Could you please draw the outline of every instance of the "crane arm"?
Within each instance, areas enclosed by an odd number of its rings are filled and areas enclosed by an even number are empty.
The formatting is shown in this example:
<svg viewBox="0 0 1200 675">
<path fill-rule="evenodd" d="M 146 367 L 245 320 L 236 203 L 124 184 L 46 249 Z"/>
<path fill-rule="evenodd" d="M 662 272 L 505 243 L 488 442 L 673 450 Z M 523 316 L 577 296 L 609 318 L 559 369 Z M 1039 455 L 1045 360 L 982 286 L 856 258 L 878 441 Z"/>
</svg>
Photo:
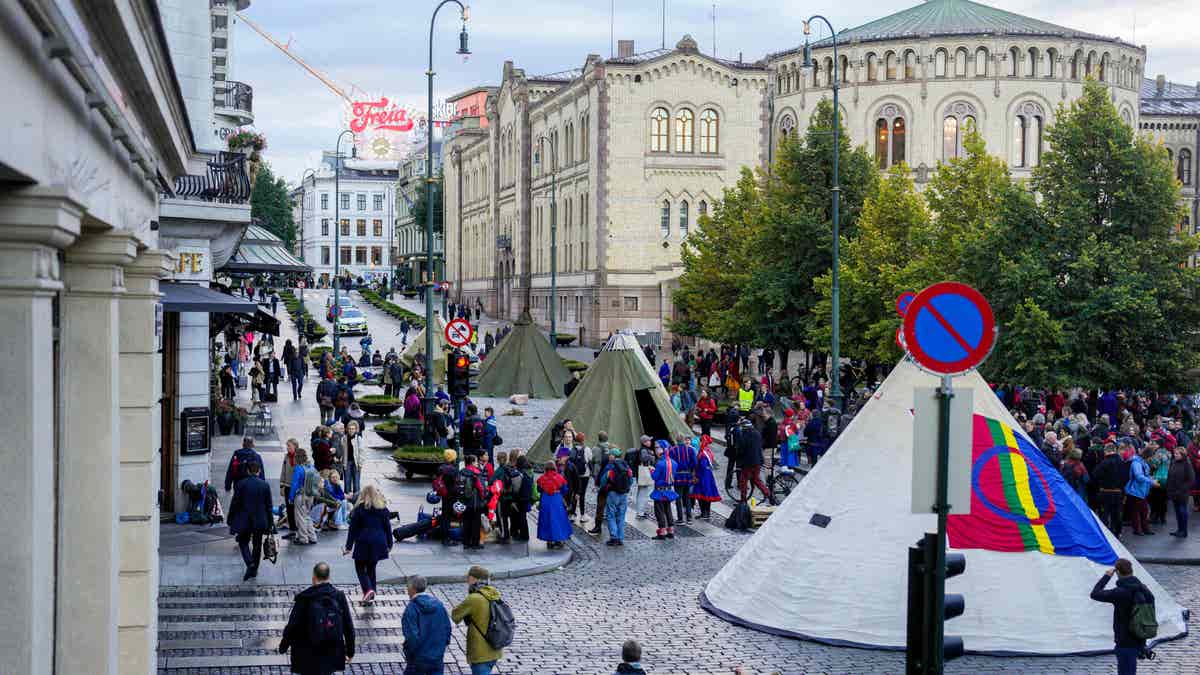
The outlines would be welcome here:
<svg viewBox="0 0 1200 675">
<path fill-rule="evenodd" d="M 349 95 L 326 76 L 309 65 L 290 50 L 288 46 L 281 43 L 252 21 L 247 18 L 239 12 L 235 12 L 236 16 L 257 33 L 302 67 L 315 77 L 336 94 L 348 102 L 353 102 Z"/>
</svg>

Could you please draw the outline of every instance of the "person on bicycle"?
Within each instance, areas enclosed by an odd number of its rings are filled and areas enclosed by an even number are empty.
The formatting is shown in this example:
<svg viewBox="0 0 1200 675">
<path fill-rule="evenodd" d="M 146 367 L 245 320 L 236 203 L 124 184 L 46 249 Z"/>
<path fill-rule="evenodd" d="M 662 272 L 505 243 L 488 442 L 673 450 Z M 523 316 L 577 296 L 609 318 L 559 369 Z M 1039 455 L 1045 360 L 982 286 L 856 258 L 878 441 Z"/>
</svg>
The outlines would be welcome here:
<svg viewBox="0 0 1200 675">
<path fill-rule="evenodd" d="M 760 475 L 763 462 L 763 440 L 761 430 L 754 425 L 750 419 L 743 419 L 739 426 L 737 449 L 738 449 L 738 482 L 741 501 L 747 501 L 749 496 L 748 483 L 759 489 L 768 499 L 773 506 L 776 502 L 773 495 L 763 482 Z"/>
</svg>

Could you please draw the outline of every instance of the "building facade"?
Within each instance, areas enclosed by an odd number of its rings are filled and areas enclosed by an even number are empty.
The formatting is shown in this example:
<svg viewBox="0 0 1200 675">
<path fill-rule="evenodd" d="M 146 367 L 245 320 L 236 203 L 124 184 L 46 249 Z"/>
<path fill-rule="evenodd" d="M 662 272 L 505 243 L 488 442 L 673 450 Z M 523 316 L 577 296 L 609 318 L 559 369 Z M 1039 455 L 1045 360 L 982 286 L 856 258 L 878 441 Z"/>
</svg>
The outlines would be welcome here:
<svg viewBox="0 0 1200 675">
<path fill-rule="evenodd" d="M 443 281 L 445 275 L 443 234 L 435 228 L 433 246 L 434 263 L 432 276 L 426 274 L 428 259 L 426 252 L 426 221 L 415 218 L 414 207 L 424 197 L 426 164 L 430 154 L 427 150 L 427 141 L 422 141 L 413 145 L 411 152 L 400 164 L 396 187 L 396 273 L 400 282 L 409 287 L 415 287 L 426 281 Z M 438 171 L 442 165 L 441 152 L 443 141 L 435 136 L 432 155 L 436 181 Z M 433 187 L 436 201 L 443 188 L 441 182 L 434 182 Z M 435 223 L 440 214 L 435 211 Z M 456 120 L 456 124 L 462 124 L 464 120 Z"/>
<path fill-rule="evenodd" d="M 1200 81 L 1193 86 L 1169 82 L 1165 76 L 1160 75 L 1153 79 L 1144 79 L 1142 88 L 1140 130 L 1165 146 L 1181 188 L 1181 231 L 1194 234 L 1200 233 L 1200 144 Z"/>
<path fill-rule="evenodd" d="M 832 97 L 834 77 L 838 81 L 841 125 L 853 144 L 867 146 L 881 170 L 904 162 L 921 188 L 939 163 L 962 154 L 966 129 L 978 129 L 992 154 L 1005 158 L 1015 178 L 1028 178 L 1048 145 L 1045 135 L 1060 104 L 1079 98 L 1087 77 L 1105 83 L 1122 118 L 1133 127 L 1157 134 L 1173 153 L 1194 228 L 1198 214 L 1194 165 L 1198 156 L 1196 88 L 1167 84 L 1159 95 L 1143 76 L 1147 50 L 1116 38 L 1087 33 L 964 0 L 932 0 L 838 34 L 836 59 L 832 37 L 813 43 L 808 68 L 801 47 L 773 53 L 753 64 L 713 59 L 700 53 L 689 36 L 673 49 L 636 54 L 625 40 L 612 60 L 589 55 L 582 69 L 535 78 L 506 63 L 499 86 L 488 91 L 486 129 L 464 125 L 448 138 L 444 161 L 446 198 L 447 274 L 468 302 L 481 299 L 489 312 L 513 319 L 526 305 L 543 328 L 550 325 L 551 239 L 556 249 L 556 313 L 559 332 L 578 335 L 581 343 L 597 344 L 613 329 L 626 328 L 663 338 L 674 315 L 671 299 L 680 272 L 679 244 L 711 204 L 736 182 L 740 168 L 767 165 L 783 136 L 804 133 L 819 100 Z"/>
<path fill-rule="evenodd" d="M 701 53 L 691 36 L 684 36 L 674 48 L 635 54 L 632 43 L 623 40 L 618 57 L 605 61 L 591 54 L 580 69 L 533 78 L 506 62 L 500 86 L 489 96 L 487 128 L 464 128 L 448 140 L 444 157 L 448 278 L 458 280 L 462 301 L 482 301 L 489 313 L 515 319 L 526 307 L 543 326 L 550 323 L 553 293 L 558 332 L 577 336 L 581 344 L 595 344 L 620 327 L 658 335 L 674 311 L 670 297 L 681 269 L 679 245 L 725 187 L 735 184 L 741 167 L 761 165 L 767 159 L 769 73 L 764 66 L 717 59 Z"/>
<path fill-rule="evenodd" d="M 336 273 L 356 279 L 373 280 L 392 279 L 395 207 L 395 185 L 398 175 L 397 163 L 344 157 L 339 161 L 335 152 L 325 151 L 321 164 L 313 174 L 307 174 L 300 187 L 293 190 L 294 217 L 299 225 L 301 258 L 313 268 L 313 276 L 318 286 L 328 286 Z M 335 255 L 340 259 L 335 266 Z"/>
</svg>

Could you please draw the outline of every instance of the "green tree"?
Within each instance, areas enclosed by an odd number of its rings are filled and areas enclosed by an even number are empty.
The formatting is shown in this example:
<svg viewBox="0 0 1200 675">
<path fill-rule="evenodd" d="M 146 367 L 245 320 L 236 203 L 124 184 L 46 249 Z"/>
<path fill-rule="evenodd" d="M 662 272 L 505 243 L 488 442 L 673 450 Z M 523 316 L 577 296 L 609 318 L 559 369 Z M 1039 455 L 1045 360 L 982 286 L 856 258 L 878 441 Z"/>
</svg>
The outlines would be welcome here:
<svg viewBox="0 0 1200 675">
<path fill-rule="evenodd" d="M 752 272 L 734 306 L 734 315 L 754 332 L 753 344 L 773 347 L 783 354 L 790 348 L 822 352 L 829 342 L 813 342 L 810 324 L 829 324 L 830 316 L 813 312 L 820 297 L 813 281 L 829 270 L 832 264 L 832 161 L 834 142 L 839 143 L 841 196 L 839 222 L 841 236 L 853 240 L 864 201 L 877 189 L 878 171 L 864 148 L 853 148 L 844 130 L 835 137 L 833 130 L 833 106 L 828 100 L 820 101 L 804 137 L 796 141 L 787 136 L 781 144 L 771 173 L 764 177 L 762 206 L 752 242 Z"/>
<path fill-rule="evenodd" d="M 258 170 L 251 196 L 251 217 L 259 220 L 264 227 L 283 240 L 290 251 L 296 239 L 296 228 L 293 218 L 292 204 L 287 185 L 283 178 L 274 176 L 268 163 L 264 161 Z"/>
<path fill-rule="evenodd" d="M 439 169 L 432 185 L 432 196 L 434 207 L 434 233 L 442 233 L 444 225 L 444 213 L 442 196 L 443 174 Z M 424 186 L 424 180 L 422 177 L 420 188 L 416 192 L 411 210 L 415 223 L 423 229 L 427 218 L 427 195 Z"/>
<path fill-rule="evenodd" d="M 719 342 L 736 342 L 753 337 L 744 321 L 738 320 L 733 308 L 748 278 L 753 272 L 750 244 L 757 224 L 761 198 L 755 176 L 749 168 L 742 168 L 739 180 L 735 187 L 725 189 L 721 200 L 715 203 L 709 215 L 700 217 L 697 228 L 684 240 L 681 251 L 684 272 L 679 279 L 679 287 L 672 296 L 681 319 L 671 323 L 671 330 L 680 334 L 700 336 Z"/>
<path fill-rule="evenodd" d="M 1194 293 L 1200 276 L 1188 263 L 1197 246 L 1196 237 L 1177 231 L 1181 220 L 1179 187 L 1164 149 L 1137 135 L 1120 117 L 1103 84 L 1087 81 L 1083 96 L 1057 112 L 1055 125 L 1047 130 L 1048 150 L 1033 173 L 1032 186 L 1041 196 L 1041 207 L 1046 223 L 1044 257 L 1054 283 L 1040 305 L 1066 321 L 1063 343 L 1066 358 L 1061 366 L 1072 383 L 1091 387 L 1130 386 L 1169 389 L 1185 386 L 1200 362 L 1200 339 L 1194 329 L 1200 316 Z"/>
</svg>

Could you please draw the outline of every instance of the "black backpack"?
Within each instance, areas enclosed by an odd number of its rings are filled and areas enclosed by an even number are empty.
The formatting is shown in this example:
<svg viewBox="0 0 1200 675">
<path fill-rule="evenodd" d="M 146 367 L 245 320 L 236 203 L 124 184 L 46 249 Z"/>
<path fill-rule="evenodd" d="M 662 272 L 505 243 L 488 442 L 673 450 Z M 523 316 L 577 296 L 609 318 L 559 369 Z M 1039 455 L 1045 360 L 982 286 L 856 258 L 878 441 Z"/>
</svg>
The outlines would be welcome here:
<svg viewBox="0 0 1200 675">
<path fill-rule="evenodd" d="M 334 596 L 330 594 L 323 594 L 318 596 L 313 600 L 308 613 L 308 631 L 310 643 L 315 646 L 322 645 L 334 644 L 341 640 L 343 632 L 342 616 Z"/>
<path fill-rule="evenodd" d="M 455 492 L 455 497 L 462 501 L 467 508 L 479 508 L 481 504 L 481 499 L 477 485 L 478 477 L 474 472 L 467 468 L 462 468 L 456 475 L 454 488 Z"/>
<path fill-rule="evenodd" d="M 510 608 L 502 598 L 494 600 L 488 600 L 489 612 L 489 621 L 486 632 L 481 630 L 475 625 L 476 630 L 480 632 L 488 643 L 493 649 L 500 650 L 505 648 L 512 644 L 514 637 L 516 625 L 515 618 Z"/>
<path fill-rule="evenodd" d="M 730 516 L 726 519 L 726 525 L 727 529 L 743 531 L 751 528 L 753 521 L 749 505 L 745 502 L 740 502 L 732 508 Z"/>
<path fill-rule="evenodd" d="M 232 458 L 231 471 L 234 482 L 241 480 L 249 475 L 249 467 L 251 463 L 258 463 L 252 452 L 247 452 L 245 448 L 236 450 Z"/>
<path fill-rule="evenodd" d="M 607 470 L 609 474 L 608 480 L 606 484 L 610 491 L 619 494 L 627 494 L 629 490 L 631 480 L 629 467 L 622 461 L 618 459 L 610 460 Z"/>
<path fill-rule="evenodd" d="M 584 449 L 577 446 L 571 450 L 568 460 L 575 472 L 576 476 L 583 477 L 587 472 L 587 464 Z"/>
</svg>

